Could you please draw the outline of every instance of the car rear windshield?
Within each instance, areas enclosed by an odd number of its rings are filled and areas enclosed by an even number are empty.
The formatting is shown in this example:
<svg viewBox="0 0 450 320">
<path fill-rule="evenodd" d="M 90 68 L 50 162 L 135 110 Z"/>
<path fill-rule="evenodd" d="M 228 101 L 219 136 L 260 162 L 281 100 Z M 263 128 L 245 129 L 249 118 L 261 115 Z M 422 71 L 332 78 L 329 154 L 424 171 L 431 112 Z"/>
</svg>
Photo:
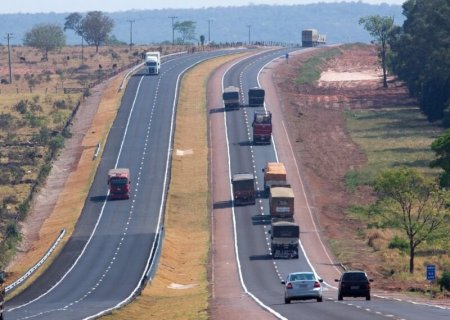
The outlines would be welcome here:
<svg viewBox="0 0 450 320">
<path fill-rule="evenodd" d="M 367 278 L 365 274 L 363 273 L 361 273 L 357 272 L 359 273 L 345 273 L 343 276 L 343 280 L 346 281 L 367 281 Z"/>
<path fill-rule="evenodd" d="M 315 278 L 313 274 L 294 274 L 290 276 L 290 281 L 300 281 L 311 280 L 315 280 Z"/>
</svg>

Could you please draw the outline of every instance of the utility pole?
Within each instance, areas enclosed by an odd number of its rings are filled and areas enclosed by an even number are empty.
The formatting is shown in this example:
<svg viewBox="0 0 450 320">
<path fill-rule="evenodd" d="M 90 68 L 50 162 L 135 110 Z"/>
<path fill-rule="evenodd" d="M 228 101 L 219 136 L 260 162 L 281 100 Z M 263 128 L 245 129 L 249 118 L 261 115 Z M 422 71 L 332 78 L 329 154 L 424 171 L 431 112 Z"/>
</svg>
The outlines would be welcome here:
<svg viewBox="0 0 450 320">
<path fill-rule="evenodd" d="M 248 45 L 250 45 L 251 39 L 251 25 L 249 24 L 247 25 L 248 29 Z"/>
<path fill-rule="evenodd" d="M 172 19 L 172 45 L 174 45 L 174 19 L 179 18 L 176 16 L 169 16 L 170 19 Z"/>
<path fill-rule="evenodd" d="M 131 52 L 133 43 L 132 40 L 133 22 L 134 24 L 135 20 L 127 20 L 130 24 L 130 46 L 129 44 L 130 48 L 130 52 Z"/>
<path fill-rule="evenodd" d="M 8 55 L 9 73 L 9 83 L 12 84 L 12 75 L 11 58 L 10 43 L 10 39 L 13 38 L 13 34 L 11 33 L 7 33 L 6 36 L 8 48 Z"/>
<path fill-rule="evenodd" d="M 209 44 L 211 40 L 210 39 L 210 25 L 213 20 L 214 19 L 208 19 L 208 44 Z"/>
</svg>

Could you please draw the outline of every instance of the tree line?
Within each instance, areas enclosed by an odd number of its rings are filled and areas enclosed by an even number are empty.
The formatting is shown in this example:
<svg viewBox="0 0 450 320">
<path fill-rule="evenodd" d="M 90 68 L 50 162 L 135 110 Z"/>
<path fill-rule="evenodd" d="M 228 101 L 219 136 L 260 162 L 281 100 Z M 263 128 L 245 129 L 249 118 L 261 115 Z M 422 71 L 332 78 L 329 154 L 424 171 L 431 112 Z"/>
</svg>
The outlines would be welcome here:
<svg viewBox="0 0 450 320">
<path fill-rule="evenodd" d="M 444 127 L 450 127 L 450 0 L 407 0 L 402 7 L 406 19 L 401 27 L 394 25 L 394 18 L 380 15 L 361 17 L 359 22 L 373 38 L 378 47 L 379 61 L 383 71 L 383 86 L 388 88 L 387 71 L 391 72 L 404 82 L 411 96 L 417 99 L 420 108 L 430 121 L 440 121 Z M 406 246 L 409 250 L 409 272 L 414 273 L 414 260 L 417 247 L 425 243 L 448 236 L 447 232 L 450 221 L 450 162 L 450 129 L 432 143 L 431 148 L 436 153 L 436 158 L 429 166 L 442 168 L 442 173 L 437 180 L 426 177 L 415 169 L 407 168 L 400 168 L 385 170 L 378 175 L 372 185 L 379 199 L 372 209 L 373 215 L 381 217 L 383 225 L 403 230 L 407 238 Z M 447 284 L 450 289 L 450 281 Z"/>
<path fill-rule="evenodd" d="M 115 22 L 101 11 L 91 11 L 84 16 L 76 12 L 69 14 L 65 19 L 64 27 L 59 26 L 58 24 L 48 23 L 39 24 L 33 27 L 30 31 L 26 32 L 23 41 L 24 45 L 34 47 L 43 51 L 43 59 L 48 61 L 48 52 L 59 49 L 66 45 L 64 31 L 71 30 L 81 38 L 81 44 L 83 48 L 85 43 L 96 47 L 96 52 L 98 52 L 99 46 L 106 44 L 116 44 L 120 42 L 111 35 Z M 192 40 L 196 40 L 196 23 L 193 21 L 177 21 L 173 26 L 173 31 L 180 35 L 176 39 L 176 44 L 185 44 Z M 204 36 L 200 36 L 200 40 L 203 45 L 205 37 Z"/>
</svg>

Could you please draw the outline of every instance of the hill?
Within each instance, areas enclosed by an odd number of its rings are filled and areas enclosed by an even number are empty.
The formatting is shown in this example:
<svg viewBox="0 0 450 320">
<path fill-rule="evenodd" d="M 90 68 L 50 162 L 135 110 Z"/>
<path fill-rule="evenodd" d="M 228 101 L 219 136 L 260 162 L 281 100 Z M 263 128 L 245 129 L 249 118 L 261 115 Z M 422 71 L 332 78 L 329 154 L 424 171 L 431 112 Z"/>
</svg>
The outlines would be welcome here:
<svg viewBox="0 0 450 320">
<path fill-rule="evenodd" d="M 341 2 L 339 3 L 323 3 L 304 5 L 252 5 L 236 7 L 212 7 L 199 9 L 133 10 L 106 14 L 115 21 L 115 25 L 112 34 L 119 40 L 129 44 L 130 38 L 130 21 L 133 21 L 133 43 L 138 44 L 150 44 L 172 40 L 171 16 L 176 16 L 178 21 L 192 20 L 196 22 L 196 34 L 198 38 L 203 34 L 208 41 L 208 30 L 211 41 L 222 43 L 227 42 L 247 42 L 250 34 L 250 41 L 301 43 L 301 29 L 314 28 L 326 35 L 328 43 L 368 42 L 371 40 L 368 34 L 358 23 L 359 17 L 377 14 L 384 16 L 394 16 L 396 24 L 401 25 L 404 19 L 401 6 L 384 4 L 372 5 L 359 2 Z M 66 13 L 10 14 L 0 14 L 0 29 L 6 32 L 15 34 L 10 43 L 20 46 L 25 33 L 38 23 L 56 23 L 63 26 L 66 18 L 71 12 Z M 66 31 L 67 43 L 71 45 L 80 44 L 80 39 L 71 31 Z"/>
</svg>

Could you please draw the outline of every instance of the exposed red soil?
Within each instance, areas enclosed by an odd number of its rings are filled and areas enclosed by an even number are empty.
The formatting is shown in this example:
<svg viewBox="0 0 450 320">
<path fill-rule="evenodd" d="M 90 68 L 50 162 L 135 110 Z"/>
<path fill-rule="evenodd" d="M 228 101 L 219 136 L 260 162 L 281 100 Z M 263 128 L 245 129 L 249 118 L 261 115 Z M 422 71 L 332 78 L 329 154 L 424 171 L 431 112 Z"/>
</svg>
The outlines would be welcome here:
<svg viewBox="0 0 450 320">
<path fill-rule="evenodd" d="M 341 47 L 342 54 L 330 60 L 322 67 L 326 75 L 326 81 L 318 81 L 312 85 L 308 84 L 300 85 L 295 82 L 301 65 L 312 56 L 317 54 L 317 51 L 293 56 L 287 64 L 280 64 L 274 71 L 273 76 L 284 117 L 297 160 L 301 167 L 302 174 L 311 197 L 312 205 L 316 210 L 316 215 L 325 238 L 337 240 L 346 245 L 348 261 L 338 261 L 347 267 L 366 270 L 375 280 L 375 287 L 389 289 L 393 279 L 382 273 L 382 259 L 368 244 L 368 239 L 358 235 L 357 229 L 366 230 L 360 221 L 351 218 L 344 212 L 351 204 L 364 204 L 373 199 L 372 190 L 366 186 L 350 193 L 345 186 L 345 175 L 348 171 L 365 165 L 367 161 L 366 155 L 352 140 L 346 131 L 344 116 L 344 110 L 378 108 L 396 105 L 413 104 L 408 96 L 406 88 L 399 83 L 391 79 L 388 88 L 382 88 L 381 72 L 378 67 L 376 47 L 370 46 L 354 46 L 350 48 Z M 350 76 L 354 72 L 354 79 Z"/>
</svg>

